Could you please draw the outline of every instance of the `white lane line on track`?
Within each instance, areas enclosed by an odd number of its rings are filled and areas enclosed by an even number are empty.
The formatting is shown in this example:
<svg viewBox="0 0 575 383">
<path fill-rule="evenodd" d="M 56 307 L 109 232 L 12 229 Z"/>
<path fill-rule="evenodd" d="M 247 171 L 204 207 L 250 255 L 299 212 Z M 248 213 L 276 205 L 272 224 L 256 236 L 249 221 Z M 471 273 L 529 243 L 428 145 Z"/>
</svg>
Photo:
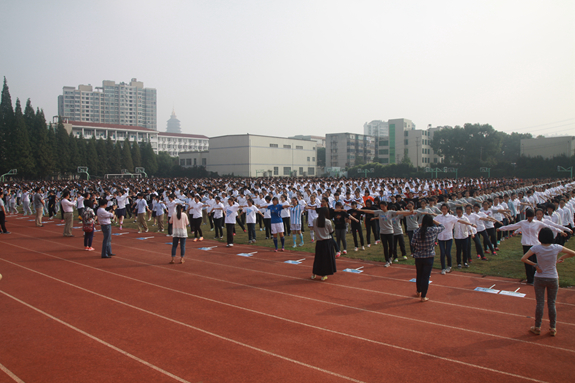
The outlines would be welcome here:
<svg viewBox="0 0 575 383">
<path fill-rule="evenodd" d="M 188 324 L 147 310 L 130 304 L 98 293 L 59 279 L 14 263 L 7 260 L 7 262 L 48 278 L 97 296 L 142 312 L 186 327 L 216 338 L 274 357 L 333 376 L 356 383 L 365 383 L 365 382 L 349 377 L 327 370 L 302 362 L 238 341 L 211 332 Z M 182 383 L 191 383 L 183 379 L 143 360 L 76 327 L 53 316 L 1 290 L 0 293 L 56 321 L 78 332 L 143 364 Z M 512 374 L 507 374 L 520 377 Z M 529 379 L 535 381 L 540 382 L 540 381 Z"/>
<path fill-rule="evenodd" d="M 4 365 L 0 364 L 0 370 L 4 372 L 5 373 L 16 382 L 19 383 L 26 383 L 13 373 L 7 368 Z"/>
<path fill-rule="evenodd" d="M 214 337 L 270 355 L 306 367 L 351 381 L 359 383 L 364 383 L 364 382 L 301 362 L 277 354 L 207 331 L 177 320 L 173 319 L 107 296 L 98 293 L 73 284 L 7 260 L 0 259 L 15 266 L 20 267 L 29 271 L 89 293 L 94 295 L 148 314 L 195 330 Z M 547 382 L 536 379 L 465 362 L 400 346 L 390 344 L 337 331 L 311 325 L 291 320 L 287 321 L 297 324 L 338 335 L 375 344 L 421 355 L 444 361 L 450 362 L 482 370 L 526 380 L 541 383 L 547 383 Z M 17 301 L 51 318 L 92 338 L 91 335 L 48 314 L 20 300 L 1 290 L 0 292 Z M 252 312 L 270 316 L 253 310 L 246 310 Z M 243 308 L 229 304 L 226 305 L 243 309 Z M 143 282 L 147 284 L 154 285 L 153 283 Z M 133 278 L 127 277 L 129 279 L 137 280 Z M 215 301 L 217 304 L 222 302 Z M 94 337 L 95 341 L 99 339 Z M 115 349 L 120 350 L 111 345 Z M 106 342 L 102 341 L 107 346 Z M 207 300 L 211 299 L 203 298 Z"/>
<path fill-rule="evenodd" d="M 523 340 L 464 328 L 460 328 L 448 325 L 386 313 L 356 307 L 332 302 L 328 302 L 312 298 L 268 289 L 239 283 L 192 273 L 184 271 L 175 270 L 164 266 L 153 265 L 143 262 L 121 257 L 117 258 L 140 264 L 194 276 L 219 282 L 240 286 L 287 296 L 295 298 L 348 309 L 405 320 L 451 329 L 502 339 L 510 341 L 549 348 L 574 353 L 574 350 Z M 246 311 L 305 326 L 315 328 L 315 326 L 266 313 L 219 301 L 179 290 L 174 290 L 171 288 L 160 285 L 98 268 L 49 254 L 30 249 L 26 249 L 30 251 L 38 253 L 67 262 L 75 264 L 109 274 L 148 285 L 200 299 Z M 1 258 L 0 259 L 4 261 L 20 267 L 25 267 Z M 305 279 L 311 283 L 314 283 L 311 280 Z M 14 245 L 16 248 L 21 246 Z M 41 272 L 36 272 L 43 275 Z M 350 334 L 349 336 L 355 337 Z"/>
<path fill-rule="evenodd" d="M 130 358 L 152 369 L 173 379 L 183 383 L 191 383 L 188 381 L 183 379 L 144 360 L 121 349 L 109 343 L 86 332 L 60 319 L 55 317 L 48 313 L 1 290 L 0 293 L 33 310 L 65 326 L 97 342 L 120 353 L 125 356 Z M 34 271 L 25 267 L 23 267 L 27 270 Z"/>
<path fill-rule="evenodd" d="M 215 265 L 222 267 L 230 268 L 281 277 L 299 280 L 303 279 L 307 281 L 309 280 L 306 278 L 296 277 L 288 275 L 269 272 L 247 268 L 218 263 L 200 259 L 188 258 L 188 260 Z M 512 313 L 459 304 L 439 301 L 440 300 L 433 300 L 429 302 L 473 310 L 476 310 L 521 318 L 526 318 L 526 315 Z M 418 299 L 410 296 L 374 290 L 340 284 L 330 284 L 330 286 L 356 290 L 378 294 L 411 299 Z M 155 253 L 152 251 L 147 249 L 117 244 L 117 246 L 148 252 Z M 120 258 L 148 265 L 159 267 L 156 265 L 141 262 L 122 257 Z M 564 325 L 575 326 L 575 323 L 558 321 L 556 322 Z M 228 255 L 228 253 L 215 251 L 211 251 L 211 253 L 224 255 Z M 464 291 L 473 292 L 473 290 L 467 289 L 463 289 Z M 278 265 L 283 264 L 283 262 L 278 262 Z M 548 319 L 543 318 L 543 320 L 548 322 Z M 197 276 L 204 277 L 201 274 Z M 367 277 L 372 275 L 366 274 Z"/>
<path fill-rule="evenodd" d="M 519 285 L 527 287 L 528 286 L 519 282 L 499 279 L 478 277 L 471 273 L 462 274 L 454 273 L 450 273 L 450 278 L 455 276 L 461 278 L 475 279 L 479 281 L 497 281 L 502 283 Z M 366 273 L 362 273 L 360 277 L 370 277 L 379 279 L 396 281 L 405 283 L 409 280 Z M 501 312 L 502 311 L 489 310 L 472 306 L 456 305 L 467 308 L 516 316 L 524 318 L 525 315 Z M 438 287 L 468 292 L 474 290 L 472 289 L 457 287 L 438 283 L 433 286 Z M 284 263 L 276 260 L 255 257 L 251 257 L 252 260 L 263 261 L 270 263 Z M 414 270 L 405 265 L 393 265 L 394 269 Z M 575 306 L 575 304 L 564 302 L 556 302 L 556 305 Z M 377 268 L 380 265 L 367 261 L 360 261 Z M 78 248 L 75 246 L 65 245 L 59 242 L 44 240 L 46 241 L 74 248 Z M 337 262 L 358 263 L 351 260 L 341 259 Z M 212 253 L 227 255 L 228 253 L 221 251 L 214 250 Z M 442 302 L 434 299 L 434 303 L 454 305 L 446 302 Z M 384 294 L 386 293 L 367 289 L 362 290 L 371 292 Z M 575 326 L 575 323 L 571 323 L 558 321 L 558 323 Z M 524 297 L 523 299 L 535 302 L 536 298 Z M 251 250 L 252 247 L 245 245 L 239 245 Z M 339 285 L 339 286 L 349 288 L 355 288 L 352 286 Z M 120 245 L 119 246 L 134 248 L 133 246 Z M 144 251 L 151 252 L 149 249 L 139 249 Z M 304 267 L 310 267 L 302 264 L 297 266 Z M 129 239 L 135 240 L 137 238 L 125 237 Z M 17 233 L 18 235 L 26 236 L 28 235 Z M 563 289 L 564 294 L 569 291 Z M 432 273 L 435 274 L 439 275 L 439 273 Z M 254 272 L 260 272 L 256 270 Z M 548 321 L 548 319 L 543 320 Z"/>
</svg>

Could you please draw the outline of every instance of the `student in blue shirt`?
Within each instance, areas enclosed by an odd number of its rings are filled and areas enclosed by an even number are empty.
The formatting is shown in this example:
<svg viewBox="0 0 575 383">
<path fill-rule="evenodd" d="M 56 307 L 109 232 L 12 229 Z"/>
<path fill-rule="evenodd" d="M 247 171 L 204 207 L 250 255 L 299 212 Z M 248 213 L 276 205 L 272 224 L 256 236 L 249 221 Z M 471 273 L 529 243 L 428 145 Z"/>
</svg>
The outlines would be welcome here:
<svg viewBox="0 0 575 383">
<path fill-rule="evenodd" d="M 285 208 L 289 208 L 289 205 L 280 205 L 277 197 L 273 197 L 272 204 L 268 206 L 271 218 L 271 232 L 273 236 L 273 240 L 275 247 L 275 252 L 279 251 L 278 250 L 278 243 L 277 238 L 279 233 L 281 241 L 281 251 L 285 251 L 285 245 L 284 232 L 283 221 L 281 215 L 281 211 Z"/>
</svg>

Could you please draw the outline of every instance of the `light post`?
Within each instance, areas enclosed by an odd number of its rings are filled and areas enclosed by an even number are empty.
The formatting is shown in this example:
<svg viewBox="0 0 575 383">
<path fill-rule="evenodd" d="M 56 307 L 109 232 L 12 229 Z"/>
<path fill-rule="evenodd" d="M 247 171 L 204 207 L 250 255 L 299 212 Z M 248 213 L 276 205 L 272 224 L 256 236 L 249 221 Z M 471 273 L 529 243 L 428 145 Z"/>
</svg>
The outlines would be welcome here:
<svg viewBox="0 0 575 383">
<path fill-rule="evenodd" d="M 0 178 L 1 181 L 5 181 L 5 176 L 16 175 L 17 173 L 17 169 L 12 169 L 7 173 L 3 174 Z"/>
<path fill-rule="evenodd" d="M 90 178 L 88 171 L 89 170 L 88 167 L 80 166 L 77 169 L 77 173 L 85 173 L 87 177 L 88 182 Z"/>
<path fill-rule="evenodd" d="M 480 172 L 487 172 L 488 174 L 488 178 L 490 178 L 490 170 L 492 169 L 485 167 L 481 167 L 480 170 Z"/>
<path fill-rule="evenodd" d="M 573 178 L 573 166 L 572 166 L 568 168 L 564 168 L 560 166 L 557 166 L 557 171 L 560 172 L 570 172 L 570 178 Z"/>
</svg>

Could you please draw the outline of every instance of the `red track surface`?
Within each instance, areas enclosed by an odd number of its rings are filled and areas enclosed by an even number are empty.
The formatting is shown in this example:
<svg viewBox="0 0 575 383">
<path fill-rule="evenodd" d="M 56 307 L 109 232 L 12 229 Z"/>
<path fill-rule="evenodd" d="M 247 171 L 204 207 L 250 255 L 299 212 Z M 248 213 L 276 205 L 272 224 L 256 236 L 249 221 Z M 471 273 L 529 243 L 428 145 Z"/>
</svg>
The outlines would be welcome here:
<svg viewBox="0 0 575 383">
<path fill-rule="evenodd" d="M 101 233 L 96 233 L 93 252 L 83 251 L 82 230 L 74 230 L 76 238 L 62 238 L 62 228 L 51 222 L 40 229 L 27 219 L 8 218 L 11 234 L 0 238 L 0 382 L 301 382 L 305 381 L 342 382 L 422 381 L 427 382 L 571 382 L 575 356 L 575 291 L 561 288 L 558 299 L 558 337 L 530 335 L 527 330 L 533 323 L 535 304 L 532 288 L 507 279 L 455 273 L 443 276 L 434 271 L 427 304 L 413 297 L 415 268 L 395 265 L 387 269 L 372 263 L 343 259 L 338 260 L 339 272 L 324 282 L 309 280 L 314 255 L 298 252 L 273 253 L 264 248 L 237 245 L 229 250 L 215 242 L 187 243 L 186 263 L 170 265 L 169 237 L 149 232 L 142 241 L 135 232 L 113 237 L 112 246 L 117 255 L 112 259 L 100 259 Z M 525 299 L 477 292 L 473 288 L 495 285 L 497 289 L 527 293 Z M 343 268 L 364 266 L 362 274 L 344 273 Z M 284 260 L 307 259 L 299 265 L 285 264 Z M 241 252 L 257 252 L 250 258 L 235 255 Z M 204 246 L 219 246 L 209 251 L 197 250 Z M 545 318 L 542 329 L 549 328 Z"/>
</svg>

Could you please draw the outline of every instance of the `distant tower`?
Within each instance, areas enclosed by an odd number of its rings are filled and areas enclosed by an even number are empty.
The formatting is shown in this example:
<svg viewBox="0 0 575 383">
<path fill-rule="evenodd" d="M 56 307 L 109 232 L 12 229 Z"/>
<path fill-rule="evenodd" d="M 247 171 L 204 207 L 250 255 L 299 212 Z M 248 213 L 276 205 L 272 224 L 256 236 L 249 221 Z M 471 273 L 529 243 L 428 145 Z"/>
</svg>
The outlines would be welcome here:
<svg viewBox="0 0 575 383">
<path fill-rule="evenodd" d="M 180 122 L 176 117 L 175 112 L 173 109 L 170 119 L 167 122 L 167 132 L 170 133 L 181 133 Z"/>
</svg>

